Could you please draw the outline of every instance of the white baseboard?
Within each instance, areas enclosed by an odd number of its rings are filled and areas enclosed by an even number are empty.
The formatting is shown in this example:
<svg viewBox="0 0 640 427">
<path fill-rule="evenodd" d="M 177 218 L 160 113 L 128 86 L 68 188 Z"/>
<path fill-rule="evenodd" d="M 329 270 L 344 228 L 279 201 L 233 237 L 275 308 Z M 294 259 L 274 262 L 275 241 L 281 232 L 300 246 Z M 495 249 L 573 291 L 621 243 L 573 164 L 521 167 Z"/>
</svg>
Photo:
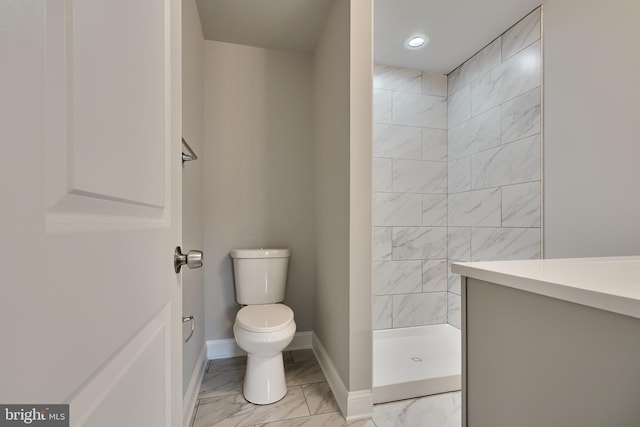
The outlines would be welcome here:
<svg viewBox="0 0 640 427">
<path fill-rule="evenodd" d="M 183 427 L 189 427 L 197 401 L 207 362 L 206 356 L 207 352 L 207 347 L 204 345 L 197 363 L 194 369 L 186 391 L 185 392 L 183 398 Z"/>
<path fill-rule="evenodd" d="M 207 352 L 207 358 L 211 360 L 214 359 L 220 359 L 246 355 L 244 351 L 237 346 L 235 339 L 232 338 L 228 339 L 209 340 L 206 344 Z M 297 332 L 292 341 L 284 351 L 308 349 L 312 348 L 312 339 L 313 333 L 309 331 L 304 331 L 302 332 Z"/>
<path fill-rule="evenodd" d="M 373 412 L 373 395 L 372 390 L 368 390 L 348 391 L 341 378 L 335 366 L 320 340 L 314 333 L 312 339 L 312 348 L 339 407 L 348 422 L 359 419 L 370 418 Z"/>
</svg>

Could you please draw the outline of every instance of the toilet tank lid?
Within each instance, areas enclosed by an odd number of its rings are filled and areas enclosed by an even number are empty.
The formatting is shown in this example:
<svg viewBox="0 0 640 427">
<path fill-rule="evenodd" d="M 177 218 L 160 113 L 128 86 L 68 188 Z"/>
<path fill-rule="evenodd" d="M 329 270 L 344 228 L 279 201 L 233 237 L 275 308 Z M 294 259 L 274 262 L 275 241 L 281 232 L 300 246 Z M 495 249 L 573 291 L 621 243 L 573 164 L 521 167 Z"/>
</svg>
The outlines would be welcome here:
<svg viewBox="0 0 640 427">
<path fill-rule="evenodd" d="M 274 332 L 283 329 L 291 324 L 294 320 L 294 316 L 293 312 L 288 306 L 281 304 L 266 304 L 262 305 L 251 305 L 243 307 L 237 314 L 236 321 L 240 327 L 246 330 L 254 332 Z"/>
<path fill-rule="evenodd" d="M 251 259 L 270 258 L 288 258 L 290 255 L 290 249 L 262 249 L 233 249 L 229 252 L 232 258 L 247 258 Z"/>
</svg>

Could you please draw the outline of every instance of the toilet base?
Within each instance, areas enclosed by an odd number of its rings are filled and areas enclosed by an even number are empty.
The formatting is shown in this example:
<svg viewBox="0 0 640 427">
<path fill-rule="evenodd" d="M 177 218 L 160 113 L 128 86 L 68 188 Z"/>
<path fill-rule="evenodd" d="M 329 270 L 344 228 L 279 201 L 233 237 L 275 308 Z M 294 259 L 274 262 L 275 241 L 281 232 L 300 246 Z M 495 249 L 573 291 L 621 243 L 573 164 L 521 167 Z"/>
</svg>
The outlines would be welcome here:
<svg viewBox="0 0 640 427">
<path fill-rule="evenodd" d="M 285 379 L 282 352 L 270 357 L 259 357 L 254 355 L 248 354 L 247 359 L 247 364 L 243 388 L 243 393 L 246 400 L 255 404 L 268 404 L 273 403 L 281 399 L 286 395 L 287 389 Z"/>
</svg>

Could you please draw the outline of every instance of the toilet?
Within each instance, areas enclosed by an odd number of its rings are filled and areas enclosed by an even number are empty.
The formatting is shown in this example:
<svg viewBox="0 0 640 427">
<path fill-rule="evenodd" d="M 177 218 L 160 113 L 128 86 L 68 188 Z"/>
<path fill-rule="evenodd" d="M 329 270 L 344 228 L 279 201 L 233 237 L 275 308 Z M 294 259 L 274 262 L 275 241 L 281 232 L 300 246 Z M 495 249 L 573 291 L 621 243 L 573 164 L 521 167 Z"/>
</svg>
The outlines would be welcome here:
<svg viewBox="0 0 640 427">
<path fill-rule="evenodd" d="M 293 339 L 296 329 L 293 310 L 281 303 L 284 299 L 286 285 L 288 261 L 290 254 L 289 249 L 234 249 L 229 253 L 232 258 L 237 302 L 244 306 L 237 313 L 233 329 L 235 339 L 239 347 L 247 352 L 247 364 L 243 387 L 244 397 L 250 402 L 257 404 L 270 404 L 283 398 L 287 390 L 284 373 L 282 351 Z"/>
</svg>

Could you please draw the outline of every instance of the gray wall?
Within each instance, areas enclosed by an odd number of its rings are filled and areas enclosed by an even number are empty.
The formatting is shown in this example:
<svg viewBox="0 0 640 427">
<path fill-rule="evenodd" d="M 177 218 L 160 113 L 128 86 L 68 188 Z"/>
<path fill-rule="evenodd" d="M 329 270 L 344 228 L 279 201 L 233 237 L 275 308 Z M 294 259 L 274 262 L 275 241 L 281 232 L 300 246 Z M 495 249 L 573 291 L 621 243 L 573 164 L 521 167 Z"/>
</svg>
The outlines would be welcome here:
<svg viewBox="0 0 640 427">
<path fill-rule="evenodd" d="M 448 253 L 449 263 L 457 261 L 481 261 L 511 259 L 534 259 L 541 257 L 541 121 L 540 8 L 531 13 L 451 73 L 448 80 L 449 100 L 448 165 Z M 460 328 L 460 277 L 451 273 L 449 268 L 448 322 Z"/>
<path fill-rule="evenodd" d="M 446 323 L 447 319 L 447 94 L 447 76 L 400 68 L 376 65 L 374 71 L 373 203 L 373 309 L 374 329 L 383 329 Z"/>
<path fill-rule="evenodd" d="M 315 53 L 314 70 L 314 187 L 316 218 L 315 224 L 316 246 L 316 287 L 314 297 L 315 316 L 314 331 L 327 351 L 344 383 L 348 384 L 349 370 L 349 198 L 349 45 L 345 42 L 349 36 L 349 1 L 334 1 Z"/>
<path fill-rule="evenodd" d="M 293 309 L 298 331 L 313 331 L 314 253 L 314 232 L 312 140 L 312 57 L 307 55 L 205 40 L 204 53 L 204 108 L 206 144 L 203 157 L 204 179 L 205 269 L 206 340 L 233 338 L 232 327 L 238 307 L 235 298 L 232 265 L 228 250 L 236 248 L 286 247 L 292 250 L 285 303 Z"/>
<path fill-rule="evenodd" d="M 202 250 L 204 245 L 203 200 L 202 185 L 204 153 L 203 88 L 203 56 L 204 40 L 195 0 L 183 0 L 182 17 L 182 76 L 183 80 L 182 95 L 182 126 L 184 138 L 200 157 L 196 161 L 186 163 L 183 168 L 183 188 L 182 192 L 183 202 L 183 239 L 182 244 L 183 250 L 196 249 Z M 191 315 L 195 317 L 196 327 L 193 337 L 183 347 L 183 388 L 185 392 L 204 346 L 205 327 L 204 292 L 204 269 L 189 270 L 184 268 L 182 275 L 183 303 L 183 316 Z M 187 335 L 190 330 L 186 325 L 182 332 Z M 208 264 L 208 259 L 205 252 L 205 259 Z"/>
<path fill-rule="evenodd" d="M 367 1 L 335 0 L 333 4 L 315 53 L 314 70 L 314 141 L 316 260 L 315 317 L 314 330 L 348 390 L 371 389 L 371 134 L 371 62 L 372 4 Z"/>
<path fill-rule="evenodd" d="M 640 12 L 640 3 L 631 1 L 586 2 L 578 0 L 548 0 L 544 7 L 544 76 L 545 122 L 544 184 L 545 258 L 640 254 L 640 166 L 640 85 L 638 81 L 640 57 L 637 53 L 637 42 L 640 37 L 640 28 L 637 23 Z"/>
</svg>

